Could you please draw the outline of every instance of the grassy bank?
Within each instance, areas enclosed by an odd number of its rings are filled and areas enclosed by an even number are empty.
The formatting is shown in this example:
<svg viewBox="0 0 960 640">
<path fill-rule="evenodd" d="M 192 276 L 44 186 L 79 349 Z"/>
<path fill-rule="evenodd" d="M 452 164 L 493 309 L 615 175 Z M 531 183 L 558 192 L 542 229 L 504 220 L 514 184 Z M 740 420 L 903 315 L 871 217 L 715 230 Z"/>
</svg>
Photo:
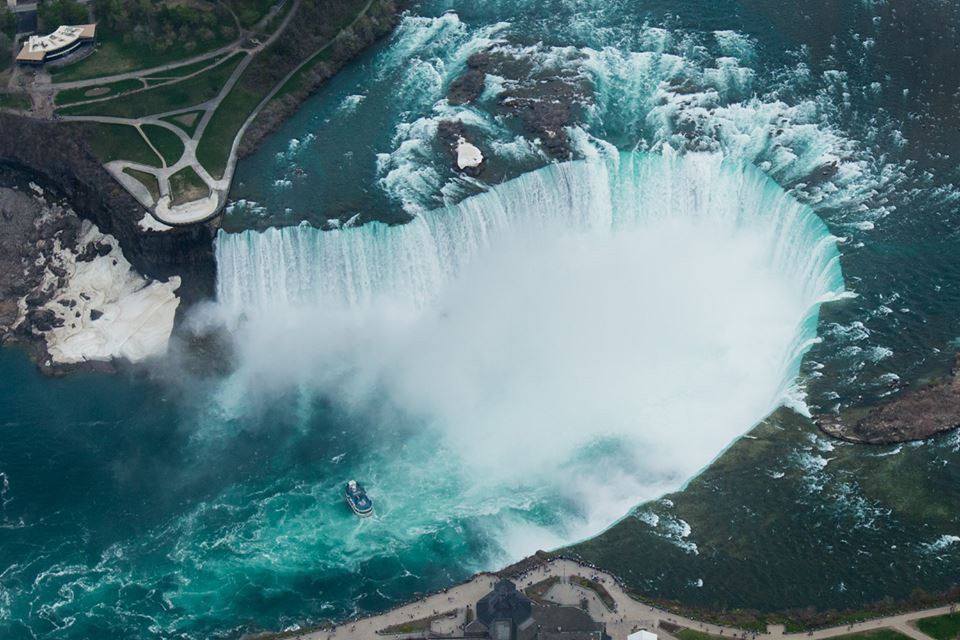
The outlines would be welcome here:
<svg viewBox="0 0 960 640">
<path fill-rule="evenodd" d="M 146 81 L 160 81 L 173 78 L 181 78 L 195 73 L 217 64 L 227 57 L 227 54 L 223 54 L 193 63 L 180 66 L 145 77 Z"/>
<path fill-rule="evenodd" d="M 210 193 L 210 189 L 193 168 L 188 166 L 174 174 L 170 177 L 171 200 L 174 205 L 178 205 L 207 197 Z"/>
<path fill-rule="evenodd" d="M 955 640 L 960 637 L 960 612 L 931 618 L 929 618 L 917 621 L 916 625 L 920 631 L 936 640 Z"/>
<path fill-rule="evenodd" d="M 112 124 L 97 124 L 86 125 L 94 132 L 90 137 L 91 150 L 101 163 L 105 163 L 115 160 L 127 160 L 158 168 L 162 166 L 160 159 L 149 146 L 136 128 L 128 125 Z"/>
<path fill-rule="evenodd" d="M 162 53 L 155 52 L 146 47 L 131 46 L 123 42 L 123 34 L 99 27 L 97 37 L 98 41 L 95 52 L 77 62 L 60 67 L 51 67 L 50 71 L 53 81 L 59 83 L 90 79 L 149 68 L 175 62 L 191 56 L 199 55 L 226 45 L 230 39 L 216 38 L 206 44 L 202 43 L 189 51 L 186 43 L 182 43 Z"/>
<path fill-rule="evenodd" d="M 208 71 L 184 80 L 119 97 L 113 100 L 64 108 L 59 111 L 65 115 L 96 115 L 129 118 L 136 118 L 188 108 L 216 97 L 236 67 L 246 54 L 237 52 Z"/>
<path fill-rule="evenodd" d="M 166 122 L 168 122 L 182 129 L 188 136 L 192 137 L 202 117 L 205 112 L 201 110 L 199 111 L 187 111 L 162 118 Z"/>
<path fill-rule="evenodd" d="M 0 108 L 16 109 L 23 110 L 30 110 L 32 106 L 30 98 L 26 93 L 0 93 Z"/>
<path fill-rule="evenodd" d="M 929 608 L 960 600 L 960 579 L 950 563 L 924 552 L 916 537 L 932 542 L 956 530 L 957 485 L 930 484 L 929 457 L 939 444 L 931 441 L 926 447 L 865 447 L 832 445 L 809 419 L 782 408 L 744 437 L 737 441 L 683 489 L 642 505 L 600 534 L 557 553 L 576 557 L 618 576 L 633 597 L 690 618 L 758 631 L 770 624 L 784 624 L 791 632 L 849 624 L 882 616 Z M 824 465 L 812 471 L 807 459 Z M 850 576 L 857 576 L 857 588 L 850 588 Z M 876 524 L 864 526 L 865 517 L 876 519 Z M 895 580 L 887 567 L 898 567 Z"/>
<path fill-rule="evenodd" d="M 159 185 L 156 177 L 152 174 L 129 168 L 124 168 L 123 172 L 137 180 L 146 187 L 155 202 L 158 200 L 160 196 Z"/>
<path fill-rule="evenodd" d="M 171 166 L 177 162 L 183 154 L 184 150 L 184 145 L 178 136 L 169 130 L 161 126 L 146 124 L 141 127 L 155 148 L 162 156 L 167 166 Z"/>
<path fill-rule="evenodd" d="M 551 576 L 547 578 L 531 585 L 525 588 L 524 592 L 530 599 L 540 603 L 546 602 L 546 594 L 553 586 L 560 583 L 560 577 L 556 576 Z"/>
<path fill-rule="evenodd" d="M 210 121 L 197 148 L 197 159 L 211 175 L 218 179 L 223 177 L 235 137 L 246 120 L 265 95 L 267 90 L 259 91 L 246 85 L 241 81 L 231 91 L 221 104 Z"/>
<path fill-rule="evenodd" d="M 237 84 L 214 114 L 198 147 L 198 159 L 213 176 L 220 178 L 224 174 L 234 139 L 252 112 L 280 81 L 304 60 L 310 61 L 318 49 L 334 41 L 341 33 L 344 27 L 354 21 L 367 4 L 367 0 L 343 0 L 337 3 L 330 0 L 305 0 L 300 6 L 285 34 L 260 53 L 246 69 Z"/>
<path fill-rule="evenodd" d="M 85 87 L 65 90 L 58 92 L 55 98 L 55 104 L 57 107 L 94 99 L 112 97 L 118 96 L 122 93 L 140 89 L 144 86 L 140 80 L 134 79 L 125 80 L 92 87 Z"/>
</svg>

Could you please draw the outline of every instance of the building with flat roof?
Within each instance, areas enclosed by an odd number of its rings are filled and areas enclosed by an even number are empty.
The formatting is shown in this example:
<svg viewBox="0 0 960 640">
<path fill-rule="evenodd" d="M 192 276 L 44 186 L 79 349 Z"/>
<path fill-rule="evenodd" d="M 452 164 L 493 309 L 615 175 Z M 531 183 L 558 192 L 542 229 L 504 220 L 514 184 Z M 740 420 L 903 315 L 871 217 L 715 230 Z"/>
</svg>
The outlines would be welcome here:
<svg viewBox="0 0 960 640">
<path fill-rule="evenodd" d="M 68 26 L 63 24 L 50 34 L 42 36 L 30 36 L 24 44 L 17 58 L 17 63 L 38 65 L 68 54 L 75 50 L 84 44 L 95 40 L 96 28 L 94 24 Z"/>
<path fill-rule="evenodd" d="M 517 590 L 515 584 L 509 580 L 503 579 L 496 583 L 493 591 L 476 603 L 476 618 L 464 628 L 464 637 L 494 640 L 610 640 L 603 623 L 594 621 L 588 613 L 580 608 L 532 602 L 525 594 Z"/>
</svg>

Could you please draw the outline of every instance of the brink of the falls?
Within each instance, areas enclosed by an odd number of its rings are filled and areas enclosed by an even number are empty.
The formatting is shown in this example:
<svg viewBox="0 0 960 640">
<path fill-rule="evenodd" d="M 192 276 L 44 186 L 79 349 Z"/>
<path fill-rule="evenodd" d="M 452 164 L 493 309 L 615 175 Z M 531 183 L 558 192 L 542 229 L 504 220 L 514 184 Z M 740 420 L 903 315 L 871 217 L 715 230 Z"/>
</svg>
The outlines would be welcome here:
<svg viewBox="0 0 960 640">
<path fill-rule="evenodd" d="M 568 505 L 574 515 L 548 531 L 531 529 L 515 511 L 503 524 L 509 556 L 595 533 L 640 502 L 678 487 L 782 403 L 802 407 L 802 386 L 796 383 L 802 356 L 816 338 L 819 305 L 844 293 L 836 241 L 820 219 L 757 169 L 707 154 L 678 154 L 668 149 L 663 153 L 622 152 L 609 158 L 557 164 L 529 173 L 452 206 L 422 214 L 404 226 L 372 225 L 326 232 L 305 225 L 221 235 L 217 239 L 218 300 L 227 317 L 242 318 L 236 334 L 241 364 L 233 379 L 238 399 L 272 388 L 308 388 L 351 407 L 376 398 L 394 424 L 414 425 L 445 452 L 431 459 L 476 498 L 511 491 L 518 481 Z M 390 491 L 417 493 L 398 476 Z M 451 508 L 463 510 L 464 495 L 451 495 Z"/>
</svg>

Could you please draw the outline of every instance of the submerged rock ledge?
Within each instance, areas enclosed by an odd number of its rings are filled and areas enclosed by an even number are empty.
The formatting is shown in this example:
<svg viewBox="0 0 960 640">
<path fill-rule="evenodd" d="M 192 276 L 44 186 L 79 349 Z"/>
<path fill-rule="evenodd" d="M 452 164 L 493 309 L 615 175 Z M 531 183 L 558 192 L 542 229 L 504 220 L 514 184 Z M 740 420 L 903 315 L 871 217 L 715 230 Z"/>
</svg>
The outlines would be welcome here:
<svg viewBox="0 0 960 640">
<path fill-rule="evenodd" d="M 846 411 L 836 416 L 821 416 L 816 419 L 816 424 L 825 434 L 851 443 L 885 445 L 926 439 L 960 427 L 960 354 L 957 354 L 949 378 L 906 393 L 882 405 L 868 409 Z"/>
</svg>

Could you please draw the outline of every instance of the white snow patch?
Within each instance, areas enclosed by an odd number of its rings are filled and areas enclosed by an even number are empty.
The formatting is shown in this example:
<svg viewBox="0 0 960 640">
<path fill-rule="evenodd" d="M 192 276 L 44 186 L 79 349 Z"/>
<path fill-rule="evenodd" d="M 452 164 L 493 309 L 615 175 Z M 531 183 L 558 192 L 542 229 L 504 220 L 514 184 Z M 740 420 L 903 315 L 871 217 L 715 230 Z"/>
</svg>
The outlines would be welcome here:
<svg viewBox="0 0 960 640">
<path fill-rule="evenodd" d="M 165 353 L 179 302 L 175 292 L 180 287 L 180 279 L 174 276 L 166 282 L 153 281 L 138 274 L 124 257 L 115 238 L 102 234 L 96 226 L 84 221 L 78 246 L 82 247 L 94 241 L 109 244 L 112 251 L 89 262 L 79 262 L 71 251 L 58 251 L 63 266 L 67 273 L 67 282 L 45 306 L 65 322 L 45 334 L 49 353 L 54 361 L 60 363 L 74 363 L 86 361 L 107 361 L 120 357 L 134 362 Z M 100 314 L 95 320 L 90 316 L 93 310 Z M 53 280 L 54 276 L 48 272 L 48 278 Z M 72 307 L 62 303 L 74 302 Z"/>
<path fill-rule="evenodd" d="M 143 217 L 139 220 L 138 225 L 142 230 L 149 231 L 168 231 L 174 228 L 154 218 L 150 213 L 145 213 Z"/>
<path fill-rule="evenodd" d="M 462 137 L 458 138 L 457 153 L 457 164 L 460 169 L 464 169 L 470 167 L 475 167 L 481 164 L 483 160 L 483 156 L 479 148 L 467 141 Z"/>
<path fill-rule="evenodd" d="M 653 527 L 657 527 L 660 519 L 658 515 L 654 513 L 647 511 L 636 513 L 636 518 L 649 526 Z"/>
</svg>

